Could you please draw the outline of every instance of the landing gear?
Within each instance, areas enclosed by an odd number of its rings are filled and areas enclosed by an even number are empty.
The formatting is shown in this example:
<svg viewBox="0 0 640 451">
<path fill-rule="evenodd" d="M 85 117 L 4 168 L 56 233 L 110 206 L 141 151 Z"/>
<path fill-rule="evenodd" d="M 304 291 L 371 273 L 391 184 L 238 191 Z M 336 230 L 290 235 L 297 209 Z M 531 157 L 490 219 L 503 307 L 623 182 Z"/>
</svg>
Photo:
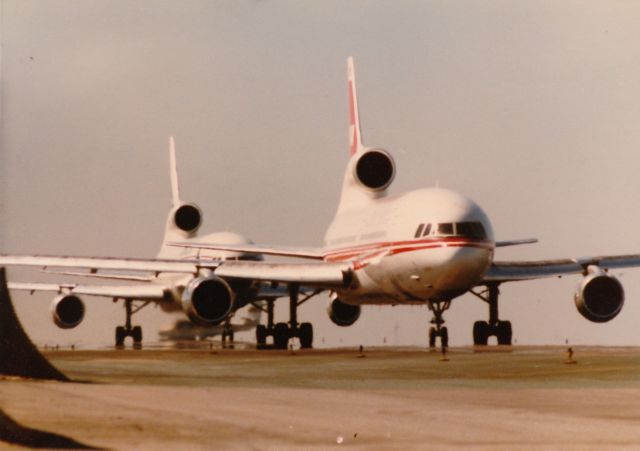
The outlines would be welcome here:
<svg viewBox="0 0 640 451">
<path fill-rule="evenodd" d="M 223 348 L 227 347 L 234 348 L 234 331 L 232 327 L 230 321 L 229 317 L 225 322 L 221 336 L 222 346 Z"/>
<path fill-rule="evenodd" d="M 148 302 L 146 302 L 134 309 L 133 304 L 133 300 L 129 299 L 125 299 L 125 303 L 126 317 L 125 326 L 118 326 L 115 330 L 115 345 L 117 349 L 124 349 L 124 342 L 127 337 L 131 337 L 133 341 L 133 349 L 142 349 L 142 328 L 139 326 L 131 326 L 131 316 L 136 313 L 148 304 Z"/>
<path fill-rule="evenodd" d="M 440 339 L 440 344 L 443 349 L 448 348 L 448 329 L 442 325 L 444 324 L 443 313 L 450 307 L 450 300 L 444 300 L 436 301 L 428 300 L 427 303 L 429 310 L 434 314 L 430 322 L 435 326 L 429 327 L 429 345 L 430 349 L 436 349 L 436 343 L 438 336 Z"/>
<path fill-rule="evenodd" d="M 508 321 L 501 321 L 498 317 L 498 308 L 499 288 L 499 284 L 489 284 L 486 291 L 482 293 L 471 292 L 476 296 L 489 304 L 489 321 L 478 321 L 474 323 L 473 332 L 474 345 L 487 345 L 489 337 L 494 336 L 496 337 L 499 345 L 512 345 L 512 324 Z"/>
<path fill-rule="evenodd" d="M 319 293 L 319 291 L 313 292 L 300 301 L 298 300 L 299 288 L 296 284 L 289 285 L 289 306 L 290 320 L 288 323 L 280 322 L 274 324 L 274 300 L 268 300 L 266 309 L 267 317 L 267 325 L 258 325 L 256 328 L 256 339 L 257 349 L 287 349 L 290 339 L 294 338 L 298 338 L 302 349 L 312 348 L 313 344 L 313 327 L 311 323 L 298 323 L 297 318 L 297 311 L 298 307 L 312 297 Z M 273 346 L 267 345 L 267 337 L 273 337 Z"/>
</svg>

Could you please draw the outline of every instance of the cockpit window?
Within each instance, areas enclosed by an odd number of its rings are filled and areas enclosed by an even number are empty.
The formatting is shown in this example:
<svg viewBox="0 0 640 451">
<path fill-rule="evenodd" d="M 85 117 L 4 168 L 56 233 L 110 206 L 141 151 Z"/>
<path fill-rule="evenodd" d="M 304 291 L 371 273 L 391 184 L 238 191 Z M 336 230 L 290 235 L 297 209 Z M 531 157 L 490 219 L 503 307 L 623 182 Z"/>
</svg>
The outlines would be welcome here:
<svg viewBox="0 0 640 451">
<path fill-rule="evenodd" d="M 454 235 L 454 227 L 453 223 L 438 223 L 437 226 L 436 234 L 438 235 L 445 236 L 449 236 Z"/>
<path fill-rule="evenodd" d="M 439 223 L 434 226 L 435 235 L 442 236 L 460 236 L 475 239 L 486 239 L 487 235 L 483 225 L 479 222 L 461 222 L 459 223 Z M 423 236 L 429 234 L 431 225 L 429 223 L 423 232 Z"/>
<path fill-rule="evenodd" d="M 476 239 L 486 239 L 487 235 L 482 223 L 478 222 L 463 222 L 461 223 L 457 223 L 456 226 L 457 231 L 456 234 L 464 237 Z"/>
<path fill-rule="evenodd" d="M 416 238 L 418 238 L 422 236 L 422 232 L 423 230 L 424 224 L 420 224 L 417 229 L 414 236 Z"/>
</svg>

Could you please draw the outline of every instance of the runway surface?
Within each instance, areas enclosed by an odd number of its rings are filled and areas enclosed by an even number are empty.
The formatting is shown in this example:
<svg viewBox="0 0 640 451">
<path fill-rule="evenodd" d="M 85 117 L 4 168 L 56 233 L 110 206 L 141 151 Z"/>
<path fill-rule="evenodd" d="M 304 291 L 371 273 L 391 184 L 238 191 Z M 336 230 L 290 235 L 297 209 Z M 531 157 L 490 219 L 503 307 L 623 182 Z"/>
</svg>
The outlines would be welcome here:
<svg viewBox="0 0 640 451">
<path fill-rule="evenodd" d="M 168 349 L 76 351 L 44 351 L 50 361 L 69 376 L 86 383 L 39 382 L 7 379 L 0 381 L 0 407 L 18 421 L 31 427 L 63 434 L 90 445 L 115 449 L 325 449 L 329 448 L 370 449 L 640 449 L 640 348 L 574 348 L 576 364 L 567 364 L 566 348 L 515 348 L 477 352 L 470 348 L 453 349 L 442 362 L 440 354 L 414 348 L 358 349 L 287 351 L 204 349 Z"/>
</svg>

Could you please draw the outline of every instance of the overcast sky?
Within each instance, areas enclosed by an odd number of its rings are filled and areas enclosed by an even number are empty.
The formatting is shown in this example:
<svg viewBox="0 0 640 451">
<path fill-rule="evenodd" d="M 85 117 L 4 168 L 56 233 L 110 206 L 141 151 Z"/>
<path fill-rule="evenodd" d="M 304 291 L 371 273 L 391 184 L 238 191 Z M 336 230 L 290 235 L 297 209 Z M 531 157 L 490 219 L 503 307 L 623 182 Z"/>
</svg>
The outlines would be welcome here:
<svg viewBox="0 0 640 451">
<path fill-rule="evenodd" d="M 632 1 L 157 1 L 49 1 L 1 0 L 0 245 L 1 252 L 112 256 L 152 257 L 158 250 L 170 201 L 167 148 L 168 135 L 176 136 L 183 197 L 200 205 L 206 215 L 202 231 L 233 230 L 264 244 L 319 245 L 335 210 L 348 150 L 346 76 L 346 56 L 355 57 L 364 142 L 391 150 L 398 165 L 394 193 L 438 184 L 472 196 L 490 216 L 498 239 L 540 238 L 540 244 L 498 250 L 497 259 L 532 259 L 640 252 L 640 205 L 640 2 Z M 593 324 L 579 316 L 572 299 L 579 277 L 502 285 L 501 317 L 512 320 L 517 343 L 640 344 L 640 269 L 620 271 L 628 299 L 620 316 L 608 324 Z M 352 328 L 339 328 L 328 321 L 324 297 L 304 304 L 299 316 L 316 324 L 316 344 L 425 344 L 430 312 L 421 307 L 369 307 Z M 113 328 L 124 321 L 124 310 L 105 299 L 89 299 L 86 321 L 73 331 L 57 330 L 49 318 L 50 295 L 15 295 L 20 318 L 37 343 L 113 343 Z M 472 322 L 487 318 L 487 307 L 471 295 L 456 299 L 446 317 L 451 345 L 472 343 Z M 135 317 L 149 341 L 168 317 L 152 306 Z M 36 272 L 12 269 L 11 280 L 51 280 Z M 286 302 L 282 302 L 277 314 L 285 320 Z"/>
</svg>

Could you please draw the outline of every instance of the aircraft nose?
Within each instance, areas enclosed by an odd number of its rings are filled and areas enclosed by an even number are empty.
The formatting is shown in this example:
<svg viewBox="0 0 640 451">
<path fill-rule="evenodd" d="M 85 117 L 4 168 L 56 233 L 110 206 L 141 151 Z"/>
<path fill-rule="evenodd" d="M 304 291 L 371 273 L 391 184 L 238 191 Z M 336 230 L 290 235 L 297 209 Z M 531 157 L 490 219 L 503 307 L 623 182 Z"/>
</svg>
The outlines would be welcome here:
<svg viewBox="0 0 640 451">
<path fill-rule="evenodd" d="M 449 247 L 444 254 L 443 270 L 444 280 L 441 281 L 446 285 L 448 289 L 468 289 L 469 286 L 478 282 L 482 277 L 486 271 L 490 263 L 490 251 L 484 248 L 466 247 Z"/>
</svg>

